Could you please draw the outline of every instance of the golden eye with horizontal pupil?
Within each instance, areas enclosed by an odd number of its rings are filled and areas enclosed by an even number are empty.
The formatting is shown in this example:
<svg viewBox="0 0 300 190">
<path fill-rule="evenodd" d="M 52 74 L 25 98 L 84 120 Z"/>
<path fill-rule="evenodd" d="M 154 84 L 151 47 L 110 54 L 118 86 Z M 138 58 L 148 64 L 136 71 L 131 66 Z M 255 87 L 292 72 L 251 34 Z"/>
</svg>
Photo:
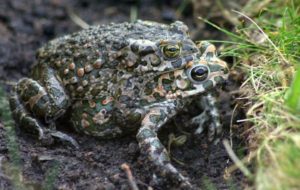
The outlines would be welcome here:
<svg viewBox="0 0 300 190">
<path fill-rule="evenodd" d="M 165 57 L 170 58 L 175 58 L 179 56 L 181 52 L 181 48 L 179 44 L 173 44 L 175 45 L 169 44 L 167 45 L 166 45 L 162 47 L 162 51 Z"/>
<path fill-rule="evenodd" d="M 201 82 L 207 79 L 207 78 L 209 74 L 209 72 L 210 72 L 208 67 L 204 65 L 197 65 L 193 67 L 189 70 L 188 77 L 194 82 Z"/>
</svg>

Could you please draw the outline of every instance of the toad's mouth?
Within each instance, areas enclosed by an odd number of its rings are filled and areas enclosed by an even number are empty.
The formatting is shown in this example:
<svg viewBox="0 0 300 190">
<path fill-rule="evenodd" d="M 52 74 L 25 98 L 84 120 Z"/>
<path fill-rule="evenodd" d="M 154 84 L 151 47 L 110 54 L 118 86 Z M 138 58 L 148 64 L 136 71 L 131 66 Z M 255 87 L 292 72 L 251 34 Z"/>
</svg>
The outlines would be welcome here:
<svg viewBox="0 0 300 190">
<path fill-rule="evenodd" d="M 143 90 L 144 96 L 148 96 L 150 100 L 151 99 L 155 100 L 163 98 L 168 99 L 184 98 L 187 97 L 200 94 L 207 92 L 213 88 L 217 85 L 222 83 L 226 80 L 227 76 L 224 72 L 224 70 L 219 68 L 215 69 L 215 65 L 203 64 L 195 64 L 183 69 L 179 69 L 161 74 L 155 77 L 145 85 L 145 89 Z"/>
<path fill-rule="evenodd" d="M 205 90 L 200 83 L 192 79 L 191 72 L 192 67 L 191 69 L 179 69 L 172 72 L 166 73 L 160 76 L 158 79 L 156 88 L 154 89 L 154 93 L 158 93 L 161 97 L 165 97 L 167 99 L 171 99 L 182 98 L 190 96 L 194 94 L 197 94 L 205 91 Z M 194 86 L 197 85 L 198 83 L 198 86 Z"/>
</svg>

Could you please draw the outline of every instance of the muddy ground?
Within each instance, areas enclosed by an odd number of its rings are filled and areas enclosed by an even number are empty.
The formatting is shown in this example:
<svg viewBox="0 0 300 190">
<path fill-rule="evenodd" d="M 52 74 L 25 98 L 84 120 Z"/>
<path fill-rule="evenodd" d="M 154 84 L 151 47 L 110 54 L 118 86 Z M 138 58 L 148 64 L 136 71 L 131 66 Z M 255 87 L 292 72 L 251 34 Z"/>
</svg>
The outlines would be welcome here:
<svg viewBox="0 0 300 190">
<path fill-rule="evenodd" d="M 169 23 L 177 19 L 183 20 L 190 28 L 193 35 L 200 39 L 219 39 L 223 36 L 219 32 L 195 19 L 195 7 L 191 4 L 186 6 L 183 12 L 178 12 L 178 7 L 182 5 L 180 0 L 170 1 L 160 1 L 148 0 L 144 1 L 124 0 L 117 1 L 103 0 L 49 0 L 45 1 L 39 0 L 24 1 L 20 0 L 1 0 L 0 7 L 0 79 L 13 82 L 30 74 L 30 68 L 35 59 L 35 51 L 46 42 L 58 36 L 80 30 L 79 26 L 75 24 L 69 16 L 72 11 L 89 24 L 101 24 L 115 22 L 130 21 L 131 10 L 138 9 L 138 19 L 156 20 L 160 22 Z M 53 183 L 54 189 L 129 189 L 126 173 L 119 167 L 124 163 L 128 164 L 140 189 L 178 189 L 175 185 L 167 181 L 155 182 L 151 168 L 140 153 L 134 136 L 111 140 L 100 140 L 75 133 L 71 130 L 66 131 L 80 143 L 80 149 L 76 150 L 72 148 L 58 143 L 50 146 L 44 146 L 29 136 L 22 133 L 17 135 L 17 140 L 20 151 L 22 166 L 21 180 L 24 185 L 23 188 L 44 189 L 46 175 L 52 170 L 58 173 Z M 222 143 L 212 145 L 208 143 L 205 134 L 199 138 L 190 138 L 183 146 L 172 147 L 171 154 L 174 159 L 180 160 L 183 164 L 173 161 L 174 165 L 186 176 L 190 178 L 192 183 L 199 188 L 206 189 L 210 186 L 220 189 L 242 189 L 245 183 L 244 177 L 237 171 L 230 174 L 229 178 L 225 178 L 225 171 L 232 164 Z M 221 99 L 222 120 L 224 124 L 223 139 L 233 139 L 233 150 L 244 155 L 243 141 L 239 136 L 240 130 L 233 129 L 232 134 L 228 133 L 233 105 L 233 97 L 224 92 Z M 0 124 L 0 166 L 9 163 L 11 160 L 4 136 L 5 128 Z M 9 176 L 0 169 L 0 189 L 14 189 L 13 184 Z M 182 134 L 176 129 L 174 122 L 170 122 L 167 129 L 163 131 L 160 137 L 166 145 L 169 133 L 175 133 L 176 137 Z M 189 113 L 182 113 L 182 116 L 177 118 L 179 126 L 184 117 L 188 117 Z M 215 21 L 222 24 L 222 17 L 216 15 Z M 224 91 L 229 91 L 233 87 L 227 87 Z M 4 89 L 9 90 L 7 84 Z"/>
</svg>

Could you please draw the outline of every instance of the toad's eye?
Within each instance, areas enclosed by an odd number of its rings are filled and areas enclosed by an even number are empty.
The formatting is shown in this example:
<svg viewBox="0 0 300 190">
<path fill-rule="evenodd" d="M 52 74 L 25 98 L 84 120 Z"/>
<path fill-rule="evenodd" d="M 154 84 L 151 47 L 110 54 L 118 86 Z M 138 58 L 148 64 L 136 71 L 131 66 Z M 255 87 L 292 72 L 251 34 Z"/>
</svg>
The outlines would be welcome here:
<svg viewBox="0 0 300 190">
<path fill-rule="evenodd" d="M 181 48 L 180 45 L 177 44 L 173 45 L 171 44 L 167 44 L 169 45 L 166 45 L 162 47 L 162 51 L 165 57 L 168 58 L 175 58 L 179 56 L 181 52 Z"/>
<path fill-rule="evenodd" d="M 195 66 L 189 70 L 189 72 L 188 76 L 192 81 L 197 82 L 201 82 L 207 79 L 207 78 L 209 74 L 209 68 L 206 66 L 202 65 L 199 65 Z"/>
</svg>

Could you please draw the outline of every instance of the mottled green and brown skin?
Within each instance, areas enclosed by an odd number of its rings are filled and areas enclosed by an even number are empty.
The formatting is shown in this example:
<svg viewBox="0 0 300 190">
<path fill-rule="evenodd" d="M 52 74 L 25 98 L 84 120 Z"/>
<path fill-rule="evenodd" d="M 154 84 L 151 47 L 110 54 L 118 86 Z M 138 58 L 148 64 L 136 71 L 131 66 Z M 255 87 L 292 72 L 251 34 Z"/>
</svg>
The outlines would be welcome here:
<svg viewBox="0 0 300 190">
<path fill-rule="evenodd" d="M 191 120 L 189 124 L 198 124 L 197 132 L 201 132 L 204 122 L 209 120 L 209 138 L 212 139 L 215 135 L 220 133 L 221 127 L 218 113 L 215 107 L 215 99 L 208 93 L 227 78 L 227 68 L 226 63 L 217 58 L 214 46 L 206 42 L 195 44 L 190 38 L 187 32 L 187 27 L 181 22 L 176 22 L 170 25 L 166 25 L 152 22 L 140 21 L 135 23 L 125 23 L 91 27 L 85 30 L 53 40 L 38 51 L 37 58 L 37 63 L 34 67 L 31 78 L 22 78 L 18 83 L 10 99 L 10 103 L 14 118 L 21 128 L 34 133 L 41 139 L 51 136 L 68 141 L 77 146 L 75 141 L 69 136 L 55 130 L 54 124 L 56 120 L 65 114 L 67 109 L 71 111 L 70 120 L 77 131 L 102 138 L 112 138 L 123 134 L 135 132 L 142 152 L 146 154 L 163 176 L 168 176 L 184 185 L 189 185 L 188 180 L 180 174 L 171 163 L 167 152 L 157 136 L 157 132 L 164 124 L 196 98 L 200 98 L 205 111 Z M 205 96 L 201 94 L 209 94 Z"/>
</svg>

